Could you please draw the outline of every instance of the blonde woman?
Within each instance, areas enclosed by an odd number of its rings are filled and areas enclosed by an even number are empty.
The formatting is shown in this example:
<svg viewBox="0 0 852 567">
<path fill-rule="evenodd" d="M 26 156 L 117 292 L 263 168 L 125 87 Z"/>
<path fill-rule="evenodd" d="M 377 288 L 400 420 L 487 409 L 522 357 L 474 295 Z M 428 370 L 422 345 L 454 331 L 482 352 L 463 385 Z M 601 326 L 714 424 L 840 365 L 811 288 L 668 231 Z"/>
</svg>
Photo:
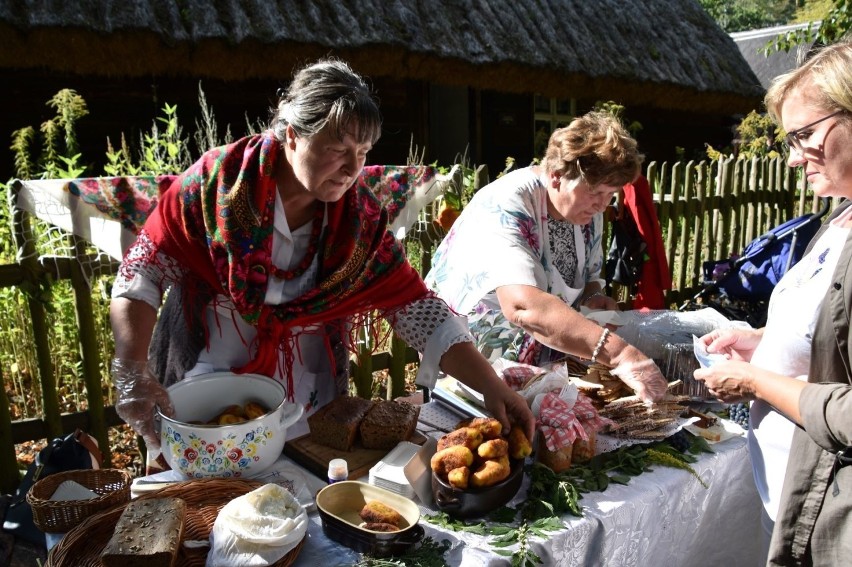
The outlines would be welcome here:
<svg viewBox="0 0 852 567">
<path fill-rule="evenodd" d="M 758 488 L 774 526 L 768 552 L 768 565 L 847 565 L 852 557 L 852 453 L 852 335 L 852 209 L 847 202 L 835 211 L 811 242 L 808 253 L 780 280 L 771 297 L 767 324 L 763 329 L 744 332 L 714 332 L 702 338 L 710 352 L 724 353 L 730 360 L 695 372 L 695 378 L 705 381 L 710 391 L 724 402 L 752 400 L 750 448 Z M 775 79 L 765 98 L 768 113 L 785 128 L 790 167 L 801 167 L 815 196 L 852 198 L 852 43 L 847 41 L 824 48 L 796 70 Z"/>
</svg>

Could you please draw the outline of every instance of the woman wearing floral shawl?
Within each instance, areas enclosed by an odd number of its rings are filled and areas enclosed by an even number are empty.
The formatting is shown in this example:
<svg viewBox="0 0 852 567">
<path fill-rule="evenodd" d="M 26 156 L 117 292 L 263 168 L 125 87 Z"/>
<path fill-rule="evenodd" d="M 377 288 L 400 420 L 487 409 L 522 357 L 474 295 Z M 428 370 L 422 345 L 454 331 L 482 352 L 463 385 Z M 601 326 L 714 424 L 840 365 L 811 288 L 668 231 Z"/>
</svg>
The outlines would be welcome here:
<svg viewBox="0 0 852 567">
<path fill-rule="evenodd" d="M 154 449 L 160 445 L 152 427 L 155 403 L 168 413 L 172 410 L 164 386 L 190 375 L 219 370 L 268 375 L 284 383 L 289 398 L 305 405 L 303 419 L 287 433 L 296 436 L 307 431 L 305 417 L 347 390 L 346 354 L 341 345 L 351 345 L 348 333 L 378 310 L 407 342 L 424 354 L 417 382 L 431 388 L 440 369 L 485 394 L 487 409 L 508 428 L 518 422 L 531 439 L 534 420 L 525 402 L 501 380 L 475 347 L 463 321 L 429 291 L 407 261 L 402 246 L 387 229 L 387 215 L 361 175 L 367 154 L 380 135 L 381 113 L 365 82 L 342 61 L 322 60 L 299 71 L 276 107 L 270 130 L 209 151 L 169 186 L 123 261 L 114 288 L 110 314 L 117 347 L 111 371 L 118 396 L 115 409 Z M 158 312 L 165 289 L 171 289 L 158 321 Z"/>
<path fill-rule="evenodd" d="M 457 312 L 467 314 L 469 326 L 480 351 L 491 360 L 502 358 L 539 366 L 568 353 L 613 367 L 613 372 L 646 400 L 657 400 L 665 394 L 666 382 L 656 365 L 644 354 L 579 313 L 580 306 L 596 309 L 615 309 L 615 301 L 601 293 L 603 211 L 621 187 L 637 178 L 643 156 L 637 151 L 637 145 L 616 118 L 605 112 L 591 112 L 552 133 L 542 165 L 513 171 L 480 190 L 462 212 L 436 252 L 426 283 Z"/>
</svg>

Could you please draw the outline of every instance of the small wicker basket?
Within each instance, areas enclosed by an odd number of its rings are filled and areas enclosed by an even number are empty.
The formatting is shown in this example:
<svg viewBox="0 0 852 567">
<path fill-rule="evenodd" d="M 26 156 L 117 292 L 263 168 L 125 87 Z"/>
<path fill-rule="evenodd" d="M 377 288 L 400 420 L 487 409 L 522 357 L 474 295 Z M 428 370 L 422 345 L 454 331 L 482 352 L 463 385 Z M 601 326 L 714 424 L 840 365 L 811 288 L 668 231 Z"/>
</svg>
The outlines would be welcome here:
<svg viewBox="0 0 852 567">
<path fill-rule="evenodd" d="M 159 490 L 139 495 L 137 499 L 178 497 L 187 503 L 187 511 L 184 527 L 184 541 L 207 541 L 219 512 L 229 501 L 264 485 L 259 481 L 235 478 L 208 478 L 180 482 Z M 100 556 L 111 537 L 127 504 L 122 504 L 93 516 L 68 533 L 50 552 L 45 567 L 102 567 Z M 205 567 L 209 547 L 180 546 L 174 567 Z M 288 567 L 295 561 L 307 539 L 307 533 L 299 543 L 270 567 Z"/>
<path fill-rule="evenodd" d="M 131 476 L 128 472 L 116 469 L 86 469 L 61 472 L 46 477 L 36 482 L 27 493 L 26 499 L 32 508 L 34 524 L 44 533 L 66 533 L 93 514 L 130 501 Z M 73 500 L 59 501 L 50 499 L 58 487 L 65 481 L 73 481 L 96 493 L 97 497 L 85 500 Z"/>
</svg>

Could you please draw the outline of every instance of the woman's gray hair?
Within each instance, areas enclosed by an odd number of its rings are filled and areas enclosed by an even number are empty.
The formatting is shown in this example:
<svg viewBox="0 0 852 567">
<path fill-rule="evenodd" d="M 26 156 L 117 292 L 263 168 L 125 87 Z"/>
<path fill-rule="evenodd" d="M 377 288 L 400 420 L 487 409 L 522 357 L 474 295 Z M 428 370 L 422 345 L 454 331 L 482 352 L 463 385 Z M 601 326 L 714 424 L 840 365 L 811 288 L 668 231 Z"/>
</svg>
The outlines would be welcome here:
<svg viewBox="0 0 852 567">
<path fill-rule="evenodd" d="M 381 116 L 377 102 L 365 80 L 344 62 L 333 58 L 320 60 L 297 71 L 290 85 L 280 97 L 276 108 L 272 109 L 271 128 L 276 139 L 283 144 L 286 140 L 286 130 L 288 125 L 293 127 L 297 135 L 310 138 L 328 126 L 341 141 L 354 124 L 356 130 L 352 133 L 359 144 L 367 142 L 374 144 L 381 135 Z"/>
</svg>

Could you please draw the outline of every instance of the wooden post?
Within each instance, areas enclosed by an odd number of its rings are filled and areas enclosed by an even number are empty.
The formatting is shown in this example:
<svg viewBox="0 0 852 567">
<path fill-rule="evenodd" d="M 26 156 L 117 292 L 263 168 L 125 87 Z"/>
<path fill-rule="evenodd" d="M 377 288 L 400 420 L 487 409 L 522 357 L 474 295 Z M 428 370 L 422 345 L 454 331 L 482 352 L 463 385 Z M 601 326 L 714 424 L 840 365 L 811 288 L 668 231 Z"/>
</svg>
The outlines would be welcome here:
<svg viewBox="0 0 852 567">
<path fill-rule="evenodd" d="M 682 163 L 675 177 L 680 177 L 683 188 L 682 199 L 678 199 L 675 209 L 675 213 L 680 221 L 680 232 L 678 246 L 678 261 L 677 280 L 672 283 L 679 290 L 684 290 L 686 281 L 686 275 L 689 268 L 689 246 L 691 227 L 688 219 L 694 218 L 691 205 L 694 183 L 693 165 L 690 161 L 685 167 Z"/>
<path fill-rule="evenodd" d="M 20 482 L 20 474 L 18 469 L 12 433 L 10 403 L 5 391 L 2 369 L 0 367 L 0 494 L 10 494 L 17 488 Z"/>
<path fill-rule="evenodd" d="M 12 207 L 12 231 L 19 254 L 21 265 L 27 274 L 27 280 L 34 291 L 27 294 L 27 302 L 32 320 L 34 341 L 38 361 L 39 381 L 41 386 L 44 412 L 44 419 L 49 439 L 62 436 L 61 416 L 59 407 L 56 380 L 48 340 L 48 326 L 45 308 L 36 295 L 46 281 L 43 269 L 38 262 L 34 241 L 27 213 L 18 207 Z M 11 187 L 13 203 L 21 187 L 21 181 L 15 181 Z"/>
<path fill-rule="evenodd" d="M 84 379 L 86 388 L 90 420 L 88 433 L 95 437 L 104 456 L 104 466 L 109 467 L 111 463 L 108 435 L 104 414 L 100 360 L 101 347 L 95 336 L 95 324 L 91 294 L 91 286 L 83 271 L 82 263 L 86 256 L 86 246 L 82 240 L 72 235 L 70 239 L 74 252 L 74 259 L 71 263 L 71 282 L 75 297 L 76 318 L 78 325 L 78 339 Z"/>
<path fill-rule="evenodd" d="M 703 260 L 711 260 L 702 253 L 705 246 L 704 240 L 706 221 L 706 209 L 708 184 L 707 165 L 703 160 L 695 167 L 695 191 L 696 207 L 692 209 L 693 221 L 693 234 L 691 256 L 692 268 L 689 284 L 690 289 L 703 287 Z"/>
<path fill-rule="evenodd" d="M 390 349 L 390 358 L 388 371 L 391 384 L 391 398 L 395 398 L 406 394 L 405 372 L 406 358 L 408 347 L 405 341 L 397 337 L 395 333 L 391 336 Z"/>
</svg>

